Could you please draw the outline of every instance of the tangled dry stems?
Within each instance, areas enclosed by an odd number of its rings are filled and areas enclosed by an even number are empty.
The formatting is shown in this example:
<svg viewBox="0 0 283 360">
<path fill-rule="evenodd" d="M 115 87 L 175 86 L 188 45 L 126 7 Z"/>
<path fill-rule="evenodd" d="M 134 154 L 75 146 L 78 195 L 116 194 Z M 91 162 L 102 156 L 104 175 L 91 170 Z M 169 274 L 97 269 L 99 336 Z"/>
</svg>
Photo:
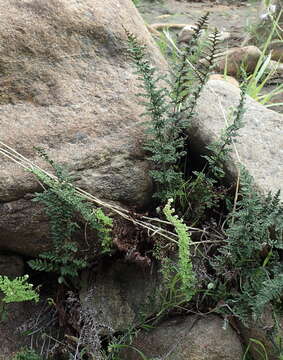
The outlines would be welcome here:
<svg viewBox="0 0 283 360">
<path fill-rule="evenodd" d="M 178 243 L 177 239 L 178 237 L 175 233 L 164 228 L 161 224 L 170 225 L 170 223 L 160 219 L 146 216 L 140 216 L 122 207 L 105 202 L 84 190 L 78 187 L 75 187 L 77 193 L 83 196 L 87 200 L 94 203 L 96 205 L 104 208 L 130 222 L 147 230 L 150 235 L 153 236 L 157 235 L 174 243 Z M 0 141 L 0 154 L 7 158 L 16 164 L 28 171 L 31 172 L 35 169 L 39 170 L 52 179 L 57 180 L 56 176 L 41 168 L 9 146 Z M 208 235 L 207 231 L 193 227 L 189 227 L 189 230 L 193 232 L 199 232 L 204 235 Z M 193 242 L 192 245 L 199 245 L 207 242 L 210 243 L 218 240 L 209 240 L 205 239 L 199 242 Z M 154 224 L 156 222 L 160 224 L 159 226 Z M 223 238 L 218 241 L 223 241 Z M 44 188 L 43 184 L 40 185 Z"/>
</svg>

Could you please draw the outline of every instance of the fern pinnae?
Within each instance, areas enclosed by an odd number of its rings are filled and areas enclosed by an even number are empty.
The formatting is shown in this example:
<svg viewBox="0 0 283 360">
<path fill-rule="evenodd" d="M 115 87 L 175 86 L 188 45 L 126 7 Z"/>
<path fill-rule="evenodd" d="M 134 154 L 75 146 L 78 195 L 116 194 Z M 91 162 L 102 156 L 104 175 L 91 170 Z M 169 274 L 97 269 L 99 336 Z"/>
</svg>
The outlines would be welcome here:
<svg viewBox="0 0 283 360">
<path fill-rule="evenodd" d="M 187 302 L 191 299 L 194 294 L 195 275 L 193 271 L 193 268 L 190 253 L 190 245 L 191 239 L 189 231 L 187 225 L 183 221 L 183 220 L 178 218 L 178 216 L 174 214 L 175 210 L 171 206 L 173 199 L 169 199 L 163 210 L 167 220 L 173 225 L 175 229 L 178 236 L 178 250 L 179 254 L 178 269 L 178 273 L 181 277 L 182 289 L 187 296 Z"/>
<path fill-rule="evenodd" d="M 187 50 L 190 54 L 193 50 L 194 45 L 195 46 L 203 31 L 204 29 L 205 31 L 208 27 L 209 13 L 208 11 L 207 13 L 200 17 L 198 21 L 197 21 L 195 25 L 195 29 L 193 33 L 192 37 L 187 47 L 188 50 Z"/>
</svg>

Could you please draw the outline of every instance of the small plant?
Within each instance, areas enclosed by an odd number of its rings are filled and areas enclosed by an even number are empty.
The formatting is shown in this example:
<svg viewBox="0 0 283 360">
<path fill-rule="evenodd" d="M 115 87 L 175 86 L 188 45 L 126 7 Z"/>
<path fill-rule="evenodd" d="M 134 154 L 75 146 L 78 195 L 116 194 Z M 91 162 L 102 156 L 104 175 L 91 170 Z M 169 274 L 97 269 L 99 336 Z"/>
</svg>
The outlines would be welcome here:
<svg viewBox="0 0 283 360">
<path fill-rule="evenodd" d="M 23 349 L 20 351 L 9 360 L 42 360 L 44 359 L 33 350 L 29 349 Z"/>
<path fill-rule="evenodd" d="M 148 115 L 151 119 L 147 132 L 149 136 L 145 148 L 150 154 L 149 160 L 153 163 L 154 168 L 150 173 L 155 182 L 157 188 L 154 196 L 164 203 L 171 197 L 175 198 L 177 192 L 184 181 L 184 169 L 182 164 L 187 153 L 185 148 L 187 139 L 187 132 L 193 115 L 197 100 L 211 70 L 218 43 L 218 33 L 216 30 L 211 39 L 207 41 L 206 52 L 207 63 L 201 69 L 197 64 L 196 59 L 200 53 L 198 44 L 198 40 L 203 29 L 207 27 L 208 13 L 201 18 L 197 24 L 190 46 L 184 49 L 173 70 L 172 78 L 164 76 L 156 77 L 155 72 L 155 68 L 151 66 L 149 61 L 146 56 L 145 47 L 140 45 L 136 37 L 127 31 L 129 49 L 129 53 L 136 67 L 139 78 L 143 84 L 142 86 L 144 93 L 138 95 L 146 100 L 142 102 L 146 109 L 145 115 Z M 161 80 L 169 85 L 159 86 Z"/>
<path fill-rule="evenodd" d="M 234 210 L 228 216 L 226 233 L 227 237 L 227 243 L 223 247 L 219 248 L 219 255 L 215 257 L 212 263 L 219 277 L 228 289 L 234 290 L 227 293 L 226 303 L 233 309 L 233 313 L 245 322 L 249 320 L 250 313 L 256 318 L 259 318 L 268 302 L 274 305 L 274 310 L 278 306 L 278 302 L 282 304 L 281 298 L 283 291 L 283 265 L 280 259 L 280 252 L 283 248 L 283 207 L 280 201 L 280 197 L 279 192 L 272 197 L 270 193 L 266 198 L 259 194 L 253 189 L 253 182 L 251 176 L 244 170 L 242 170 L 241 181 L 241 187 L 239 193 L 239 199 Z"/>
<path fill-rule="evenodd" d="M 178 267 L 176 271 L 180 278 L 181 282 L 181 291 L 185 296 L 184 301 L 190 301 L 192 297 L 195 293 L 194 287 L 195 283 L 195 274 L 194 274 L 191 260 L 190 251 L 191 240 L 189 230 L 186 224 L 174 214 L 175 209 L 172 209 L 171 206 L 173 199 L 169 199 L 163 211 L 167 220 L 173 225 L 178 236 L 178 255 L 179 253 Z"/>
<path fill-rule="evenodd" d="M 275 65 L 271 65 L 271 53 L 268 54 L 268 49 L 270 45 L 275 34 L 278 34 L 278 23 L 282 15 L 282 11 L 278 14 L 277 18 L 272 20 L 271 25 L 271 29 L 266 33 L 268 34 L 267 38 L 261 36 L 260 41 L 265 40 L 263 44 L 260 44 L 262 49 L 261 55 L 259 58 L 253 73 L 246 77 L 247 88 L 246 90 L 247 94 L 257 101 L 268 107 L 271 106 L 278 106 L 283 105 L 280 103 L 268 104 L 273 97 L 283 93 L 283 85 L 281 84 L 277 86 L 271 91 L 267 92 L 263 94 L 262 91 L 263 89 L 273 77 L 279 64 Z"/>
<path fill-rule="evenodd" d="M 33 289 L 33 285 L 27 282 L 29 277 L 27 274 L 21 277 L 18 277 L 12 280 L 5 276 L 0 276 L 0 289 L 4 296 L 0 301 L 0 305 L 2 304 L 0 313 L 3 321 L 7 318 L 6 306 L 8 303 L 28 301 L 34 300 L 35 302 L 39 302 L 39 296 L 37 292 Z"/>
<path fill-rule="evenodd" d="M 76 193 L 76 190 L 72 183 L 72 179 L 67 175 L 61 167 L 50 160 L 46 153 L 40 149 L 40 153 L 43 157 L 53 168 L 56 174 L 56 178 L 51 178 L 41 171 L 35 168 L 32 171 L 43 184 L 47 186 L 43 193 L 38 193 L 34 201 L 39 201 L 45 205 L 45 211 L 50 221 L 50 231 L 53 243 L 52 250 L 40 254 L 38 259 L 29 261 L 29 265 L 35 270 L 40 271 L 54 272 L 59 275 L 58 279 L 59 283 L 65 282 L 66 277 L 71 278 L 76 278 L 80 270 L 86 267 L 87 263 L 86 259 L 79 255 L 78 243 L 73 240 L 74 233 L 80 229 L 79 225 L 75 219 L 75 215 L 78 214 L 97 232 L 97 235 L 100 240 L 103 251 L 106 252 L 110 250 L 111 242 L 110 233 L 112 224 L 112 220 L 104 214 L 101 209 L 95 209 L 87 203 L 83 197 Z"/>
<path fill-rule="evenodd" d="M 241 87 L 241 96 L 237 108 L 232 111 L 229 118 L 230 122 L 222 132 L 218 140 L 206 146 L 207 155 L 202 156 L 206 161 L 202 171 L 193 171 L 193 177 L 186 182 L 177 194 L 177 200 L 180 206 L 184 218 L 193 222 L 193 226 L 199 223 L 203 218 L 207 210 L 212 209 L 216 209 L 225 197 L 227 203 L 230 201 L 226 194 L 228 190 L 222 185 L 225 174 L 225 167 L 229 159 L 230 154 L 232 150 L 231 146 L 238 135 L 238 131 L 244 126 L 243 120 L 245 99 L 246 95 L 246 85 L 244 82 Z"/>
</svg>

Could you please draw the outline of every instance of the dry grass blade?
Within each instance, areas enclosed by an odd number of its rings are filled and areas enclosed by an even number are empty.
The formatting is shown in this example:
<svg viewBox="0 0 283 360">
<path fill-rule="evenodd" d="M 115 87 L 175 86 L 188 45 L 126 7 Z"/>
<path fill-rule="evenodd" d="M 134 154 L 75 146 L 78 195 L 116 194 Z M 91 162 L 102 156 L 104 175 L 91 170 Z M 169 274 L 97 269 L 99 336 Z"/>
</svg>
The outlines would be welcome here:
<svg viewBox="0 0 283 360">
<path fill-rule="evenodd" d="M 163 228 L 163 227 L 155 225 L 151 222 L 158 222 L 161 224 L 167 225 L 169 224 L 165 221 L 157 218 L 153 218 L 145 216 L 141 216 L 133 213 L 117 205 L 110 204 L 106 202 L 101 200 L 93 195 L 82 189 L 78 187 L 75 187 L 77 194 L 83 197 L 87 200 L 94 203 L 98 206 L 105 208 L 125 219 L 147 230 L 152 236 L 157 235 L 162 237 L 171 242 L 178 243 L 178 237 L 175 233 Z M 11 147 L 0 141 L 0 154 L 9 159 L 23 168 L 27 171 L 34 173 L 35 170 L 39 170 L 51 179 L 57 181 L 58 181 L 57 177 L 38 166 L 34 163 Z M 206 231 L 201 229 L 193 228 L 189 228 L 189 230 L 201 232 L 206 234 Z M 191 245 L 196 244 L 203 243 L 203 241 L 199 242 L 195 242 Z M 204 242 L 215 242 L 207 240 Z"/>
</svg>

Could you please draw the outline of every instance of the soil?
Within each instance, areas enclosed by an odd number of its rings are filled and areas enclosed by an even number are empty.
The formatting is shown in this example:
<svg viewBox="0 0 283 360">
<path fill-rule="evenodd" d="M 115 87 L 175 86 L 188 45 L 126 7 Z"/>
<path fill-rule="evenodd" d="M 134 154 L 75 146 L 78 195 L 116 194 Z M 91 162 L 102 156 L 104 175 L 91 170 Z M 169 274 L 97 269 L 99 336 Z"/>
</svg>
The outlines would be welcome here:
<svg viewBox="0 0 283 360">
<path fill-rule="evenodd" d="M 216 28 L 220 31 L 224 31 L 231 34 L 230 38 L 221 44 L 222 48 L 240 47 L 243 42 L 249 35 L 249 30 L 258 20 L 260 0 L 256 2 L 252 1 L 235 1 L 207 0 L 199 1 L 177 0 L 150 1 L 146 0 L 140 0 L 137 6 L 146 23 L 150 25 L 157 23 L 172 23 L 193 25 L 203 15 L 207 12 L 210 12 L 209 23 L 209 28 L 213 29 Z M 281 83 L 283 79 L 279 78 L 271 81 L 263 90 L 263 93 L 268 93 Z M 283 94 L 279 94 L 272 99 L 269 103 L 283 103 Z M 283 106 L 279 106 L 270 108 L 276 111 L 283 113 Z M 179 29 L 174 32 L 178 33 Z"/>
<path fill-rule="evenodd" d="M 258 7 L 258 3 L 240 2 L 226 3 L 215 1 L 211 1 L 205 0 L 200 2 L 190 1 L 165 0 L 161 2 L 153 2 L 153 3 L 143 0 L 139 3 L 138 8 L 143 17 L 148 24 L 159 23 L 173 23 L 193 25 L 199 18 L 207 12 L 211 13 L 209 19 L 210 28 L 216 28 L 220 31 L 226 31 L 231 33 L 231 39 L 229 39 L 229 46 L 239 46 L 246 35 L 246 31 L 247 27 L 254 23 L 257 19 Z"/>
</svg>

